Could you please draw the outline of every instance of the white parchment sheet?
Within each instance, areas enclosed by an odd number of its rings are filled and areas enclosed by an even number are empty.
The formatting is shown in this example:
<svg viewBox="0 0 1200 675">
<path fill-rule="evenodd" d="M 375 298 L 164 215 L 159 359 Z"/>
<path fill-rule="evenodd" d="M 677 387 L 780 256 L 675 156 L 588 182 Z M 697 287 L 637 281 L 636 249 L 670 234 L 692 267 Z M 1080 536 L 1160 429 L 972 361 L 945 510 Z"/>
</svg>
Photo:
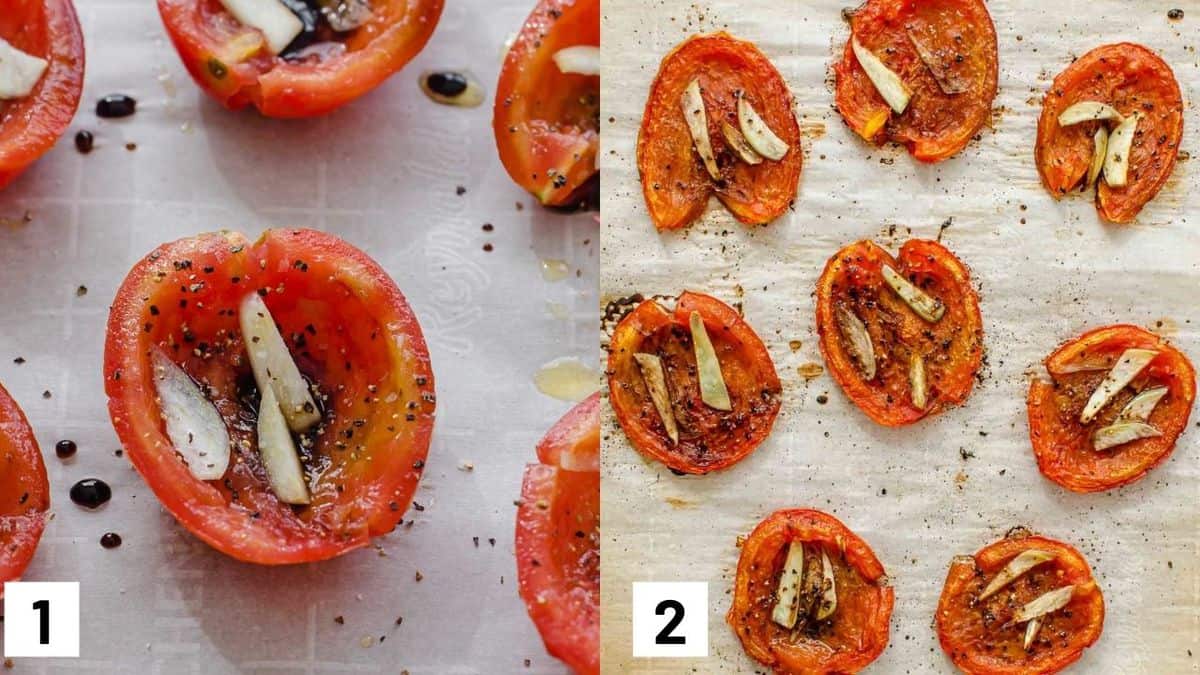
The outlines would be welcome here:
<svg viewBox="0 0 1200 675">
<path fill-rule="evenodd" d="M 523 466 L 535 459 L 534 444 L 572 404 L 539 394 L 531 379 L 542 365 L 558 357 L 594 357 L 598 225 L 591 215 L 566 216 L 545 211 L 509 180 L 496 154 L 491 128 L 491 101 L 503 44 L 532 10 L 533 0 L 451 0 L 429 45 L 416 60 L 372 94 L 323 119 L 288 123 L 224 110 L 196 89 L 169 43 L 152 0 L 81 0 L 78 4 L 89 53 L 84 102 L 69 133 L 54 150 L 0 197 L 0 378 L 26 410 L 41 443 L 52 487 L 53 518 L 25 578 L 82 582 L 81 659 L 16 659 L 14 673 L 408 673 L 419 674 L 565 673 L 565 667 L 547 654 L 517 595 L 512 539 Z M 169 516 L 117 448 L 102 387 L 101 364 L 107 308 L 130 265 L 163 241 L 220 228 L 240 229 L 253 237 L 270 225 L 325 228 L 365 250 L 388 270 L 413 306 L 430 347 L 438 394 L 437 422 L 427 467 L 415 497 L 426 509 L 405 514 L 416 523 L 375 541 L 379 545 L 319 564 L 270 569 L 236 562 L 199 542 Z M 476 110 L 438 106 L 421 94 L 417 82 L 422 69 L 468 68 L 489 91 L 488 103 Z M 88 513 L 69 502 L 68 488 L 86 476 L 109 481 L 114 497 L 104 509 Z M 119 91 L 139 99 L 138 113 L 128 120 L 98 121 L 93 112 L 97 98 Z M 543 280 L 542 259 L 562 259 L 570 266 L 566 281 Z M 80 128 L 96 133 L 96 149 L 86 157 L 76 152 L 70 137 Z M 56 459 L 53 444 L 66 437 L 80 445 L 74 462 Z M 114 551 L 100 548 L 99 537 L 107 531 L 119 532 L 125 543 Z"/>
<path fill-rule="evenodd" d="M 951 557 L 972 553 L 1018 524 L 1070 542 L 1086 555 L 1106 596 L 1105 632 L 1072 673 L 1190 673 L 1200 671 L 1200 563 L 1197 559 L 1200 429 L 1185 432 L 1170 459 L 1133 487 L 1095 495 L 1073 495 L 1040 476 L 1030 448 L 1024 409 L 1028 373 L 1058 344 L 1092 326 L 1128 321 L 1159 329 L 1195 361 L 1199 359 L 1200 200 L 1196 162 L 1200 118 L 1192 104 L 1200 87 L 1200 7 L 1192 3 L 1111 0 L 989 1 L 999 40 L 1000 84 L 992 126 L 958 156 L 935 166 L 920 166 L 901 149 L 868 147 L 844 125 L 834 109 L 829 67 L 849 34 L 840 14 L 846 0 L 678 3 L 607 0 L 603 11 L 605 144 L 601 299 L 698 289 L 744 307 L 745 317 L 767 344 L 784 385 L 783 405 L 772 435 L 753 455 L 729 470 L 702 477 L 678 477 L 634 452 L 604 406 L 603 664 L 612 672 L 761 672 L 724 622 L 738 551 L 734 542 L 777 508 L 807 506 L 833 513 L 874 547 L 897 589 L 890 644 L 870 673 L 954 673 L 935 640 L 933 615 Z M 803 130 L 806 160 L 795 210 L 766 228 L 745 229 L 714 203 L 702 220 L 684 232 L 657 235 L 647 215 L 636 170 L 635 142 L 648 89 L 663 55 L 689 35 L 719 29 L 756 42 L 788 81 Z M 964 406 L 905 429 L 889 430 L 876 425 L 850 403 L 827 374 L 806 383 L 796 370 L 805 363 L 821 362 L 814 326 L 813 286 L 827 258 L 848 242 L 870 237 L 894 251 L 909 236 L 933 238 L 949 218 L 941 240 L 971 267 L 981 298 L 988 356 L 982 379 Z M 1122 40 L 1138 41 L 1160 52 L 1174 70 L 1188 102 L 1182 156 L 1171 179 L 1132 227 L 1101 224 L 1088 197 L 1055 202 L 1040 186 L 1032 155 L 1041 99 L 1053 76 L 1088 48 Z M 701 660 L 649 661 L 630 658 L 630 591 L 632 580 L 709 581 L 710 658 Z M 1168 22 L 1167 11 L 1177 5 L 1187 10 L 1183 22 Z"/>
</svg>

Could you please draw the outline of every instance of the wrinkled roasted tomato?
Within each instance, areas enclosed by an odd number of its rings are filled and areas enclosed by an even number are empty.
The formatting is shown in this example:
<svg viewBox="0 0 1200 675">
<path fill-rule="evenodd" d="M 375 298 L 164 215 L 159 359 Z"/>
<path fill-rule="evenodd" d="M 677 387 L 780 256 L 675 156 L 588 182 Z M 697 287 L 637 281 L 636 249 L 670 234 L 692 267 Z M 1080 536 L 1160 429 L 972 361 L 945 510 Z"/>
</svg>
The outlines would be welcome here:
<svg viewBox="0 0 1200 675">
<path fill-rule="evenodd" d="M 832 516 L 814 509 L 779 510 L 763 520 L 743 543 L 734 584 L 733 600 L 726 619 L 751 657 L 782 675 L 814 675 L 854 673 L 866 667 L 882 653 L 889 640 L 889 624 L 894 602 L 894 591 L 888 584 L 883 567 L 867 543 Z M 823 551 L 832 565 L 836 607 L 830 616 L 818 620 L 814 612 L 822 600 L 801 595 L 800 606 L 811 605 L 813 609 L 800 612 L 795 626 L 788 629 L 772 620 L 789 546 L 794 542 L 804 543 L 806 559 Z"/>
<path fill-rule="evenodd" d="M 1092 330 L 1062 345 L 1044 360 L 1050 379 L 1033 379 L 1028 393 L 1027 408 L 1031 440 L 1040 471 L 1049 479 L 1075 492 L 1102 491 L 1132 483 L 1169 457 L 1179 436 L 1186 427 L 1196 393 L 1195 371 L 1187 357 L 1160 337 L 1135 325 L 1116 325 Z M 1095 432 L 1119 421 L 1127 405 L 1137 394 L 1158 387 L 1166 387 L 1166 393 L 1152 409 L 1145 422 L 1162 435 L 1138 439 L 1103 450 L 1093 450 Z M 1088 424 L 1081 423 L 1081 414 L 1088 400 L 1126 350 L 1131 348 L 1153 350 L 1159 352 L 1141 373 L 1111 399 Z"/>
<path fill-rule="evenodd" d="M 0 583 L 17 580 L 32 558 L 46 523 L 50 501 L 47 475 L 36 439 L 21 409 L 4 388 L 0 386 L 0 459 L 3 463 L 0 473 Z M 0 585 L 0 598 L 4 590 Z"/>
<path fill-rule="evenodd" d="M 24 170 L 52 147 L 69 124 L 77 108 L 82 92 L 85 57 L 82 32 L 71 0 L 0 0 L 0 37 L 21 51 L 49 62 L 45 73 L 32 92 L 26 97 L 0 102 L 0 189 L 9 184 Z"/>
<path fill-rule="evenodd" d="M 520 594 L 549 651 L 581 675 L 599 674 L 599 597 L 600 583 L 599 550 L 600 481 L 599 470 L 599 396 L 597 392 L 570 411 L 547 434 L 537 447 L 539 463 L 526 466 L 517 517 L 515 545 Z"/>
<path fill-rule="evenodd" d="M 658 230 L 683 228 L 701 215 L 713 193 L 740 222 L 753 225 L 769 223 L 784 213 L 796 198 L 803 157 L 799 127 L 793 112 L 791 93 L 777 69 L 754 44 L 721 32 L 690 37 L 663 59 L 646 103 L 637 145 L 638 167 L 649 214 Z M 766 158 L 755 166 L 738 158 L 726 141 L 721 127 L 722 121 L 738 128 L 738 96 L 746 98 L 774 134 L 789 146 L 786 154 L 777 161 Z M 722 179 L 711 178 L 695 148 L 680 100 L 693 78 L 699 81 L 708 124 L 708 135 Z"/>
<path fill-rule="evenodd" d="M 895 258 L 871 241 L 864 240 L 847 246 L 830 258 L 818 282 L 816 322 L 822 353 L 831 374 L 852 401 L 878 424 L 901 427 L 965 401 L 971 390 L 983 356 L 983 332 L 978 300 L 966 266 L 941 244 L 930 240 L 908 240 Z M 945 308 L 938 321 L 928 321 L 917 314 L 885 280 L 881 271 L 886 264 Z M 839 319 L 843 310 L 858 318 L 869 336 L 876 362 L 874 377 L 856 356 L 850 334 Z M 919 358 L 925 371 L 926 403 L 921 407 L 912 376 L 913 360 Z"/>
<path fill-rule="evenodd" d="M 1104 601 L 1086 560 L 1076 549 L 1062 542 L 1018 530 L 971 556 L 958 556 L 951 565 L 938 606 L 936 620 L 938 637 L 945 654 L 964 672 L 973 675 L 1015 675 L 1055 673 L 1079 659 L 1084 649 L 1096 642 L 1102 631 L 1104 616 Z M 1075 588 L 1067 605 L 1040 617 L 1040 625 L 1027 650 L 1024 645 L 1028 623 L 1013 621 L 1015 612 L 1039 596 L 1069 585 Z M 1035 566 L 985 599 L 979 599 L 990 582 L 1018 555 L 1032 550 L 1054 555 L 1050 559 Z"/>
<path fill-rule="evenodd" d="M 600 77 L 561 72 L 552 57 L 562 49 L 575 46 L 600 46 L 599 0 L 541 0 L 530 15 L 506 56 L 497 87 L 493 119 L 494 133 L 501 160 L 513 181 L 536 196 L 542 204 L 553 206 L 573 206 L 588 199 L 588 194 L 599 180 L 596 159 L 599 143 Z"/>
<path fill-rule="evenodd" d="M 1077 59 L 1055 78 L 1044 99 L 1038 126 L 1035 159 L 1043 185 L 1056 200 L 1083 183 L 1093 157 L 1093 136 L 1101 122 L 1090 121 L 1063 127 L 1058 122 L 1059 115 L 1070 106 L 1082 101 L 1094 101 L 1110 105 L 1126 116 L 1136 112 L 1141 113 L 1128 162 L 1128 183 L 1122 187 L 1111 187 L 1102 179 L 1097 183 L 1096 202 L 1098 212 L 1106 220 L 1119 223 L 1131 222 L 1147 202 L 1157 194 L 1173 170 L 1183 132 L 1183 104 L 1179 86 L 1170 67 L 1155 53 L 1138 44 L 1120 43 L 1095 48 Z"/>
<path fill-rule="evenodd" d="M 384 270 L 362 252 L 329 234 L 308 230 L 268 230 L 253 244 L 239 233 L 206 234 L 165 244 L 135 264 L 119 290 L 108 320 L 104 369 L 111 419 L 131 461 L 165 507 L 187 529 L 213 547 L 240 560 L 265 564 L 308 562 L 329 558 L 368 544 L 370 538 L 390 532 L 406 511 L 423 469 L 433 426 L 435 399 L 429 356 L 419 325 L 402 294 Z M 256 420 L 259 396 L 239 327 L 238 304 L 250 292 L 262 296 L 303 376 L 315 386 L 322 417 L 299 453 L 312 504 L 294 507 L 280 501 L 271 490 L 257 445 Z M 187 372 L 219 411 L 234 445 L 230 465 L 221 480 L 203 481 L 193 476 L 167 436 L 149 354 L 156 345 Z"/>
<path fill-rule="evenodd" d="M 369 92 L 409 62 L 424 47 L 439 21 L 444 0 L 371 0 L 372 15 L 366 23 L 350 32 L 338 33 L 321 23 L 311 44 L 299 50 L 294 45 L 279 55 L 272 55 L 260 30 L 239 23 L 217 0 L 158 0 L 158 7 L 168 33 L 189 72 L 198 85 L 225 106 L 236 110 L 252 104 L 265 116 L 281 118 L 309 117 L 327 113 Z"/>
<path fill-rule="evenodd" d="M 641 303 L 618 323 L 611 338 L 607 370 L 610 398 L 616 417 L 635 449 L 677 472 L 700 475 L 731 466 L 751 453 L 769 433 L 781 405 L 781 385 L 769 354 L 757 335 L 735 310 L 714 297 L 686 291 L 680 295 L 672 312 L 652 298 Z M 714 347 L 733 408 L 724 412 L 709 406 L 702 401 L 689 319 L 692 312 L 698 312 Z M 661 358 L 672 409 L 678 428 L 678 443 L 672 441 L 658 412 L 634 354 L 647 354 Z"/>
<path fill-rule="evenodd" d="M 851 34 L 904 81 L 913 94 L 904 113 L 896 115 L 876 89 L 856 57 L 848 39 L 842 59 L 833 66 L 836 79 L 836 105 L 846 123 L 863 138 L 874 143 L 893 142 L 905 145 L 913 156 L 924 162 L 938 162 L 959 152 L 988 120 L 997 90 L 998 72 L 997 39 L 992 21 L 983 0 L 867 0 L 850 18 Z"/>
</svg>

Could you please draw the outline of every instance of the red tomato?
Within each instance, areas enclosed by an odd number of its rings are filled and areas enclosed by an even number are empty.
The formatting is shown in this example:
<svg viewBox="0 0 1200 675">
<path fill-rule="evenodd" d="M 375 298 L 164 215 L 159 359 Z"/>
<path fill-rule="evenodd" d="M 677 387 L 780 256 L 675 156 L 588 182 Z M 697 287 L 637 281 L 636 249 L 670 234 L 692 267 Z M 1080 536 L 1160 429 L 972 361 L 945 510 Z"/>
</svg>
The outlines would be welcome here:
<svg viewBox="0 0 1200 675">
<path fill-rule="evenodd" d="M 323 35 L 327 49 L 317 49 L 308 55 L 289 58 L 270 54 L 261 31 L 239 23 L 217 0 L 158 0 L 158 7 L 168 33 L 189 72 L 200 87 L 230 109 L 240 109 L 251 104 L 267 117 L 288 118 L 310 117 L 327 113 L 369 92 L 409 62 L 424 47 L 439 21 L 444 0 L 371 0 L 373 14 L 367 23 L 348 33 Z"/>
<path fill-rule="evenodd" d="M 582 675 L 599 674 L 599 590 L 600 586 L 599 531 L 600 502 L 599 449 L 599 393 L 580 403 L 551 429 L 538 446 L 539 463 L 526 466 L 517 517 L 515 543 L 520 594 L 550 653 Z M 574 470 L 573 466 L 595 466 L 584 470 Z"/>
<path fill-rule="evenodd" d="M 0 37 L 21 51 L 47 60 L 49 65 L 44 75 L 28 97 L 0 102 L 0 189 L 9 184 L 25 169 L 52 147 L 70 123 L 78 106 L 82 91 L 85 58 L 81 28 L 70 0 L 0 0 Z"/>
<path fill-rule="evenodd" d="M 224 553 L 249 562 L 276 564 L 323 560 L 369 544 L 370 538 L 391 531 L 407 509 L 425 464 L 433 423 L 435 400 L 428 350 L 414 314 L 388 274 L 360 250 L 330 235 L 310 230 L 269 230 L 254 244 L 238 233 L 206 234 L 162 245 L 135 265 L 118 291 L 108 321 L 104 369 L 111 419 L 131 461 L 169 512 L 198 537 Z M 255 427 L 257 393 L 239 328 L 238 305 L 245 295 L 261 294 L 302 373 L 318 387 L 325 414 L 312 433 L 312 447 L 301 452 L 312 504 L 294 507 L 279 501 L 269 487 L 257 446 Z M 203 387 L 225 421 L 235 447 L 223 480 L 205 482 L 194 477 L 167 437 L 152 372 L 150 350 L 158 345 Z"/>
<path fill-rule="evenodd" d="M 36 439 L 21 409 L 4 388 L 0 385 L 0 461 L 4 462 L 0 474 L 0 584 L 18 579 L 32 558 L 46 522 L 50 501 L 47 475 Z M 4 591 L 0 585 L 0 598 Z"/>
</svg>

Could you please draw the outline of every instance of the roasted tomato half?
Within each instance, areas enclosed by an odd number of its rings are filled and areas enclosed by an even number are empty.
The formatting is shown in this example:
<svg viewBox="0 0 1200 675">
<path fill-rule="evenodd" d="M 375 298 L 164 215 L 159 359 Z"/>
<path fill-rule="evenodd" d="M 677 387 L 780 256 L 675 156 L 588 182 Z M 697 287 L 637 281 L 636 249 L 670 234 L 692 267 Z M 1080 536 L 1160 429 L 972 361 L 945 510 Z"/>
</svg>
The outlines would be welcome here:
<svg viewBox="0 0 1200 675">
<path fill-rule="evenodd" d="M 599 176 L 595 161 L 599 146 L 600 79 L 599 74 L 599 0 L 542 0 L 529 16 L 504 61 L 497 87 L 493 118 L 494 133 L 501 160 L 513 181 L 533 194 L 544 205 L 570 207 L 589 200 L 589 193 L 598 192 Z"/>
<path fill-rule="evenodd" d="M 309 230 L 269 230 L 255 243 L 236 233 L 206 234 L 162 245 L 135 265 L 118 291 L 108 321 L 104 369 L 111 418 L 129 458 L 165 507 L 191 532 L 218 550 L 241 560 L 266 564 L 299 563 L 329 558 L 366 545 L 371 538 L 391 531 L 406 511 L 423 469 L 433 426 L 435 400 L 429 355 L 416 318 L 389 275 L 362 252 L 331 235 Z"/>
<path fill-rule="evenodd" d="M 0 472 L 0 583 L 17 580 L 32 558 L 45 525 L 50 502 L 48 481 L 40 450 L 32 430 L 21 409 L 4 388 L 0 386 L 0 460 L 4 460 Z M 4 590 L 0 585 L 0 598 Z"/>
<path fill-rule="evenodd" d="M 66 129 L 74 115 L 82 93 L 84 66 L 84 47 L 81 29 L 71 0 L 0 0 L 0 39 L 25 55 L 45 62 L 44 70 L 29 94 L 0 100 L 0 189 L 9 184 L 26 168 L 51 148 Z"/>
<path fill-rule="evenodd" d="M 793 113 L 791 92 L 775 67 L 754 44 L 721 32 L 690 37 L 664 58 L 647 99 L 637 145 L 637 161 L 645 199 L 651 219 L 659 230 L 682 228 L 699 218 L 713 193 L 740 222 L 753 225 L 769 223 L 784 213 L 796 198 L 803 157 L 799 127 Z"/>
<path fill-rule="evenodd" d="M 842 59 L 834 65 L 836 84 L 835 104 L 846 123 L 865 140 L 878 143 L 893 142 L 905 145 L 913 156 L 924 162 L 939 162 L 959 152 L 989 119 L 992 103 L 997 91 L 998 71 L 997 39 L 991 18 L 983 0 L 869 0 L 850 15 L 851 38 L 846 44 Z M 903 93 L 883 95 L 886 86 Z M 880 77 L 892 83 L 877 86 L 875 80 Z"/>
<path fill-rule="evenodd" d="M 1121 43 L 1097 47 L 1077 59 L 1055 78 L 1045 97 L 1038 127 L 1035 158 L 1042 183 L 1056 200 L 1076 188 L 1087 190 L 1096 182 L 1096 206 L 1101 217 L 1121 224 L 1132 221 L 1147 202 L 1157 194 L 1173 171 L 1183 131 L 1183 104 L 1180 88 L 1171 69 L 1157 54 L 1138 44 Z"/>
<path fill-rule="evenodd" d="M 611 339 L 607 370 L 611 404 L 629 440 L 638 451 L 680 473 L 701 474 L 731 466 L 751 453 L 768 435 L 781 405 L 781 385 L 768 351 L 753 330 L 734 309 L 712 296 L 688 291 L 679 296 L 672 311 L 655 299 L 642 301 L 616 325 Z"/>
<path fill-rule="evenodd" d="M 958 668 L 971 675 L 1019 675 L 1056 673 L 1080 658 L 1083 651 L 1099 639 L 1104 621 L 1104 599 L 1083 556 L 1070 545 L 1019 529 L 971 556 L 959 556 L 952 562 L 938 606 L 936 620 L 938 637 L 943 650 Z"/>
<path fill-rule="evenodd" d="M 1050 378 L 1033 379 L 1028 393 L 1027 406 L 1031 440 L 1041 473 L 1051 480 L 1075 492 L 1104 491 L 1136 481 L 1169 456 L 1187 424 L 1196 393 L 1195 370 L 1187 357 L 1160 337 L 1133 325 L 1117 325 L 1092 330 L 1060 346 L 1043 361 Z"/>
<path fill-rule="evenodd" d="M 978 298 L 965 265 L 938 242 L 927 240 L 906 241 L 896 258 L 874 243 L 866 240 L 846 246 L 829 260 L 819 280 L 817 290 L 817 325 L 821 350 L 831 374 L 852 401 L 877 423 L 887 426 L 907 425 L 961 403 L 969 395 L 983 356 L 983 333 Z"/>
<path fill-rule="evenodd" d="M 526 466 L 517 517 L 515 545 L 520 594 L 550 654 L 560 659 L 581 675 L 599 674 L 599 594 L 600 588 L 599 543 L 600 494 L 599 457 L 599 396 L 598 392 L 571 410 L 547 434 L 537 447 L 539 463 Z"/>
<path fill-rule="evenodd" d="M 158 0 L 158 7 L 168 33 L 189 72 L 198 85 L 225 106 L 236 110 L 252 104 L 266 117 L 299 118 L 325 114 L 369 92 L 409 62 L 422 49 L 434 31 L 443 9 L 443 0 L 284 0 L 283 4 L 298 19 L 303 30 L 287 45 L 276 44 L 274 35 L 238 21 L 219 0 Z"/>
<path fill-rule="evenodd" d="M 814 509 L 778 510 L 760 523 L 742 545 L 734 584 L 733 601 L 726 618 L 750 657 L 782 675 L 829 675 L 858 672 L 877 658 L 887 646 L 894 595 L 882 566 L 867 543 L 832 516 Z"/>
</svg>

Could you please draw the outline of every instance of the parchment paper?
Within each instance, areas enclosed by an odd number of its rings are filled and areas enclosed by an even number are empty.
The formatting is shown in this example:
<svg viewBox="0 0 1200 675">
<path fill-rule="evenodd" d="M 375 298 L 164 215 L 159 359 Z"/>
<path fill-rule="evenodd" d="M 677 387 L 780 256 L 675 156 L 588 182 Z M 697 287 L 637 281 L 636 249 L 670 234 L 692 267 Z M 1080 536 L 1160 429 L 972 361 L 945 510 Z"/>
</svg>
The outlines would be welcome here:
<svg viewBox="0 0 1200 675">
<path fill-rule="evenodd" d="M 933 615 L 951 557 L 974 552 L 1018 524 L 1073 543 L 1086 555 L 1106 596 L 1107 614 L 1102 638 L 1071 671 L 1081 673 L 1185 673 L 1198 671 L 1198 470 L 1200 433 L 1185 432 L 1170 459 L 1134 486 L 1105 494 L 1073 495 L 1040 476 L 1030 448 L 1024 408 L 1028 372 L 1056 345 L 1092 326 L 1125 321 L 1157 328 L 1194 359 L 1200 359 L 1197 307 L 1200 201 L 1194 159 L 1179 162 L 1170 181 L 1131 227 L 1101 224 L 1088 197 L 1055 201 L 1041 188 L 1031 155 L 1041 98 L 1053 76 L 1084 51 L 1104 43 L 1131 40 L 1156 48 L 1172 66 L 1188 100 L 1194 100 L 1200 80 L 1196 51 L 1200 9 L 1189 3 L 1082 0 L 989 2 L 999 39 L 1000 83 L 993 126 L 958 156 L 937 166 L 921 166 L 900 149 L 868 147 L 846 128 L 833 108 L 829 68 L 849 33 L 840 16 L 844 1 L 671 3 L 607 0 L 603 18 L 605 144 L 601 302 L 635 292 L 671 294 L 694 288 L 737 303 L 770 350 L 784 387 L 783 407 L 771 436 L 752 456 L 729 470 L 703 477 L 677 477 L 633 451 L 605 405 L 603 663 L 613 672 L 759 672 L 762 668 L 747 657 L 724 619 L 738 553 L 734 542 L 775 509 L 808 505 L 834 514 L 871 543 L 891 577 L 897 596 L 889 646 L 870 673 L 954 673 L 935 640 Z M 764 229 L 745 229 L 714 203 L 702 221 L 681 233 L 656 235 L 646 212 L 636 173 L 635 141 L 647 92 L 662 56 L 690 34 L 720 29 L 757 42 L 790 85 L 805 138 L 806 162 L 794 211 Z M 796 368 L 821 362 L 814 326 L 813 286 L 827 258 L 846 243 L 870 237 L 894 250 L 909 236 L 933 238 L 950 218 L 941 240 L 971 267 L 981 298 L 988 354 L 983 380 L 962 408 L 895 431 L 877 426 L 853 406 L 827 374 L 806 384 Z M 709 581 L 710 658 L 654 662 L 630 658 L 630 592 L 632 580 Z M 1181 156 L 1195 156 L 1200 117 L 1189 103 Z M 1187 10 L 1183 22 L 1168 22 L 1167 11 L 1177 5 Z"/>
<path fill-rule="evenodd" d="M 496 157 L 491 127 L 491 100 L 505 38 L 519 29 L 533 2 L 453 0 L 422 55 L 377 91 L 327 118 L 286 123 L 226 111 L 205 97 L 186 75 L 150 0 L 82 0 L 78 5 L 89 51 L 84 103 L 67 137 L 0 199 L 0 377 L 29 415 L 47 460 L 55 515 L 24 578 L 82 582 L 81 659 L 16 659 L 14 673 L 401 673 L 564 673 L 566 668 L 547 654 L 517 595 L 512 541 L 523 466 L 535 459 L 535 442 L 571 404 L 543 396 L 533 386 L 532 375 L 554 357 L 594 355 L 598 229 L 592 217 L 548 213 L 511 182 Z M 325 563 L 282 568 L 239 564 L 196 540 L 167 514 L 118 449 L 106 410 L 100 370 L 107 308 L 129 266 L 163 241 L 220 228 L 237 228 L 253 237 L 267 226 L 307 226 L 330 230 L 368 252 L 389 271 L 412 304 L 429 343 L 437 382 L 438 418 L 425 475 L 405 520 L 415 520 L 365 549 Z M 419 92 L 418 73 L 431 68 L 469 68 L 489 91 L 487 105 L 473 109 L 439 107 Z M 68 500 L 69 486 L 87 476 L 109 481 L 115 496 L 102 511 L 87 513 Z M 100 95 L 127 92 L 139 100 L 138 114 L 126 120 L 99 122 L 92 111 Z M 548 283 L 540 276 L 542 258 L 564 259 L 572 270 L 566 282 Z M 97 134 L 97 149 L 87 157 L 76 153 L 70 137 L 83 127 Z M 77 441 L 80 451 L 72 463 L 56 459 L 53 444 L 64 437 Z M 122 535 L 122 547 L 104 551 L 97 542 L 107 530 Z"/>
</svg>

